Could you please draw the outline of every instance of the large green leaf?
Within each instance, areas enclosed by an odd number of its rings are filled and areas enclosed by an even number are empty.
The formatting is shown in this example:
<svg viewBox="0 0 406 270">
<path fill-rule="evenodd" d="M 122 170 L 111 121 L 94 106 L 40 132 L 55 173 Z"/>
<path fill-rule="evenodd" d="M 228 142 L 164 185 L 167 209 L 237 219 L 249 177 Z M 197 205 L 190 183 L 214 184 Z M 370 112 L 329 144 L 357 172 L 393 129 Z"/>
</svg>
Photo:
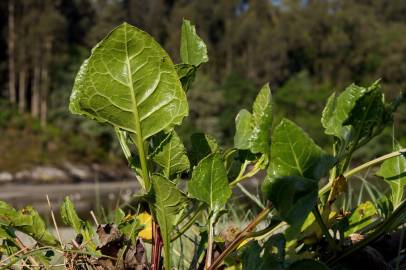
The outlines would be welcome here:
<svg viewBox="0 0 406 270">
<path fill-rule="evenodd" d="M 183 63 L 198 66 L 203 63 L 208 61 L 207 49 L 205 44 L 203 40 L 197 35 L 195 27 L 189 21 L 184 19 L 183 21 L 181 33 L 181 44 L 180 53 L 181 59 Z"/>
<path fill-rule="evenodd" d="M 187 197 L 177 188 L 175 184 L 165 177 L 158 175 L 152 175 L 152 189 L 148 196 L 148 202 L 150 203 L 154 216 L 159 224 L 164 246 L 165 262 L 165 269 L 170 269 L 170 235 L 174 227 L 186 206 L 187 201 Z"/>
<path fill-rule="evenodd" d="M 269 153 L 270 135 L 270 130 L 272 123 L 272 116 L 271 93 L 268 83 L 262 87 L 253 104 L 253 114 L 244 109 L 240 111 L 236 118 L 236 133 L 234 139 L 234 144 L 237 149 L 243 149 L 250 150 L 254 153 Z"/>
<path fill-rule="evenodd" d="M 102 122 L 107 122 L 116 127 L 136 135 L 139 143 L 162 130 L 180 123 L 188 113 L 188 107 L 186 97 L 179 80 L 174 65 L 167 54 L 153 38 L 146 33 L 126 23 L 124 23 L 112 31 L 109 35 L 93 48 L 91 56 L 82 65 L 76 77 L 70 102 L 70 110 L 75 113 L 84 115 Z"/>
<path fill-rule="evenodd" d="M 156 146 L 155 150 L 151 156 L 152 160 L 162 167 L 164 171 L 164 175 L 168 178 L 173 175 L 184 171 L 189 169 L 190 165 L 189 160 L 186 154 L 186 150 L 181 140 L 178 136 L 174 130 L 170 134 L 158 134 L 160 135 L 153 139 Z"/>
<path fill-rule="evenodd" d="M 228 183 L 227 173 L 223 163 L 221 157 L 218 153 L 214 153 L 201 160 L 199 163 L 194 169 L 191 180 L 188 183 L 188 191 L 191 196 L 200 200 L 208 204 L 210 210 L 215 212 L 221 209 L 225 204 L 232 193 Z"/>
<path fill-rule="evenodd" d="M 316 180 L 317 181 L 328 172 L 333 163 L 333 158 L 327 154 L 299 127 L 294 123 L 287 119 L 283 119 L 275 129 L 272 138 L 272 151 L 271 160 L 268 172 L 269 177 L 274 178 L 285 176 L 300 176 Z"/>
<path fill-rule="evenodd" d="M 275 128 L 272 138 L 272 150 L 271 161 L 263 185 L 263 189 L 266 195 L 278 211 L 278 212 L 289 224 L 301 224 L 315 205 L 317 199 L 318 181 L 322 176 L 324 176 L 333 164 L 333 159 L 320 148 L 314 142 L 302 129 L 289 120 L 283 119 L 279 125 Z"/>
<path fill-rule="evenodd" d="M 385 179 L 390 186 L 391 190 L 391 198 L 394 208 L 398 207 L 403 200 L 404 188 L 406 184 L 406 159 L 404 155 L 400 155 L 387 160 L 381 165 L 381 166 L 377 174 Z M 401 145 L 397 145 L 395 150 L 401 149 Z"/>
</svg>

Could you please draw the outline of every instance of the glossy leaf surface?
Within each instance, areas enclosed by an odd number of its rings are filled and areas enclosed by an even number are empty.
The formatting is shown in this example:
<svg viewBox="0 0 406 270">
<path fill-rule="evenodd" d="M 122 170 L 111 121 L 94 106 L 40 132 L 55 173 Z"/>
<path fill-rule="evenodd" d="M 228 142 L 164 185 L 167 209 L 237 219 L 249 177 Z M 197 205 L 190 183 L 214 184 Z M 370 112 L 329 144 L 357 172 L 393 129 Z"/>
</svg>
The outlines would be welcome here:
<svg viewBox="0 0 406 270">
<path fill-rule="evenodd" d="M 255 153 L 269 153 L 270 135 L 270 130 L 272 123 L 272 116 L 271 93 L 268 83 L 262 87 L 254 102 L 252 114 L 248 111 L 244 109 L 240 111 L 236 118 L 236 133 L 234 139 L 234 144 L 237 149 L 248 149 Z"/>
<path fill-rule="evenodd" d="M 181 46 L 180 51 L 181 61 L 186 64 L 197 66 L 209 60 L 207 53 L 207 49 L 205 44 L 203 40 L 197 35 L 196 31 L 195 26 L 190 23 L 190 21 L 184 19 L 183 21 L 181 33 Z"/>
<path fill-rule="evenodd" d="M 201 160 L 199 163 L 194 169 L 191 180 L 188 183 L 188 191 L 191 196 L 200 200 L 206 203 L 211 211 L 218 211 L 224 206 L 231 194 L 231 190 L 228 183 L 227 173 L 223 163 L 221 157 L 218 153 L 214 153 Z"/>
<path fill-rule="evenodd" d="M 75 80 L 70 102 L 70 110 L 74 113 L 84 115 L 102 122 L 107 122 L 114 126 L 134 134 L 144 140 L 164 129 L 180 123 L 188 113 L 188 105 L 174 66 L 168 55 L 153 38 L 146 33 L 128 24 L 124 23 L 115 29 L 92 50 L 92 55 L 83 63 Z"/>
</svg>

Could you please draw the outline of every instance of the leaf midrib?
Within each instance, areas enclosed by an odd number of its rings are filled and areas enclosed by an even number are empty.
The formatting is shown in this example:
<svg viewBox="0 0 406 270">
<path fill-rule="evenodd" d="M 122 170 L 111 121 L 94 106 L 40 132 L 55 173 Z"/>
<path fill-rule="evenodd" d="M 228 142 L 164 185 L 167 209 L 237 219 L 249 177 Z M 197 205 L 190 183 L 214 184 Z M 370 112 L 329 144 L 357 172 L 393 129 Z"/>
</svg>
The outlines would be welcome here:
<svg viewBox="0 0 406 270">
<path fill-rule="evenodd" d="M 124 27 L 125 48 L 126 58 L 127 72 L 128 82 L 128 86 L 130 89 L 131 99 L 133 107 L 133 113 L 136 131 L 136 143 L 140 156 L 142 170 L 144 181 L 144 188 L 149 191 L 150 180 L 149 182 L 148 170 L 146 164 L 146 160 L 143 141 L 142 136 L 142 132 L 139 114 L 137 106 L 137 103 L 134 91 L 133 83 L 132 78 L 131 66 L 129 61 L 127 33 L 127 24 L 125 24 Z"/>
</svg>

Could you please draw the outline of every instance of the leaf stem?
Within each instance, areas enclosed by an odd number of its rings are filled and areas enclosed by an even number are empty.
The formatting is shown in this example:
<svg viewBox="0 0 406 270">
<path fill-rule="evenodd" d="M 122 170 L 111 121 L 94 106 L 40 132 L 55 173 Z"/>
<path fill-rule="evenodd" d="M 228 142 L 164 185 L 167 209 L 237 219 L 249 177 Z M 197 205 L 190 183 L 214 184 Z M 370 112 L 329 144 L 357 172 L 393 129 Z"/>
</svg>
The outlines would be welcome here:
<svg viewBox="0 0 406 270">
<path fill-rule="evenodd" d="M 265 155 L 262 155 L 260 159 L 256 162 L 252 170 L 244 174 L 246 170 L 247 166 L 251 163 L 249 161 L 245 161 L 241 168 L 239 175 L 237 176 L 235 180 L 234 180 L 229 184 L 231 188 L 235 187 L 239 182 L 247 178 L 249 178 L 253 176 L 258 173 L 261 169 L 261 166 L 265 158 Z"/>
<path fill-rule="evenodd" d="M 266 208 L 260 212 L 255 218 L 255 219 L 250 222 L 236 237 L 227 247 L 215 260 L 212 265 L 207 269 L 209 270 L 213 270 L 217 269 L 225 258 L 235 250 L 239 246 L 242 241 L 247 238 L 252 230 L 263 220 L 267 217 L 270 212 L 271 208 Z"/>
<path fill-rule="evenodd" d="M 335 241 L 332 237 L 330 233 L 328 228 L 324 222 L 317 205 L 316 205 L 313 211 L 312 211 L 314 215 L 316 220 L 319 225 L 329 244 L 331 249 L 335 252 L 339 250 L 339 247 L 338 247 L 336 242 Z"/>
<path fill-rule="evenodd" d="M 209 221 L 208 240 L 208 245 L 206 257 L 206 262 L 205 269 L 210 269 L 211 263 L 212 265 L 213 251 L 214 233 L 214 224 L 218 213 L 214 212 L 210 214 Z"/>
<path fill-rule="evenodd" d="M 347 178 L 355 174 L 359 173 L 359 172 L 386 160 L 400 155 L 405 155 L 406 153 L 406 148 L 401 149 L 382 156 L 356 167 L 348 171 L 343 174 L 343 177 Z M 333 181 L 329 181 L 324 187 L 320 189 L 319 194 L 320 195 L 321 195 L 327 192 L 331 189 Z"/>
</svg>

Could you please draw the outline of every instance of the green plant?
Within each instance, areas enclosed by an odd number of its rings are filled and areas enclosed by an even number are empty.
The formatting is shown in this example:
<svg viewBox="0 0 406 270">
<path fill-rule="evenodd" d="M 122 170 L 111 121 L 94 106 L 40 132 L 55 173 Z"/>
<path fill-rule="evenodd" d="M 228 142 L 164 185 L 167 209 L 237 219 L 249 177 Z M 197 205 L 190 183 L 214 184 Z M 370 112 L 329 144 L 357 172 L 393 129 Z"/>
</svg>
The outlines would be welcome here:
<svg viewBox="0 0 406 270">
<path fill-rule="evenodd" d="M 271 91 L 268 84 L 264 85 L 255 99 L 251 111 L 244 109 L 237 114 L 234 147 L 224 150 L 210 135 L 196 134 L 191 138 L 192 148 L 187 151 L 175 129 L 188 114 L 188 105 L 185 93 L 189 88 L 200 65 L 208 61 L 206 46 L 188 20 L 182 25 L 181 54 L 182 63 L 174 65 L 164 50 L 146 33 L 125 23 L 116 28 L 92 50 L 92 54 L 83 64 L 76 78 L 70 102 L 70 111 L 113 126 L 129 166 L 136 172 L 141 189 L 137 199 L 146 202 L 153 220 L 150 227 L 135 213 L 127 215 L 118 208 L 110 224 L 97 226 L 97 238 L 90 223 L 79 218 L 71 201 L 67 197 L 61 208 L 63 222 L 75 230 L 79 236 L 67 246 L 60 243 L 46 231 L 35 212 L 18 212 L 6 204 L 0 209 L 0 223 L 3 229 L 3 253 L 9 256 L 8 266 L 22 254 L 31 259 L 30 264 L 38 263 L 35 255 L 25 252 L 15 241 L 14 229 L 28 233 L 38 241 L 37 251 L 58 250 L 64 253 L 68 268 L 81 269 L 76 265 L 85 265 L 99 269 L 169 269 L 173 266 L 171 243 L 181 237 L 186 237 L 189 230 L 197 224 L 201 226 L 196 240 L 194 256 L 190 260 L 189 269 L 217 269 L 223 266 L 246 269 L 324 269 L 341 267 L 347 257 L 361 249 L 385 233 L 395 230 L 406 221 L 403 189 L 405 182 L 405 149 L 397 148 L 391 153 L 355 167 L 350 162 L 353 154 L 381 132 L 391 120 L 399 102 L 386 103 L 378 81 L 367 87 L 351 85 L 341 93 L 331 95 L 323 111 L 321 123 L 333 142 L 331 154 L 320 148 L 303 130 L 290 120 L 284 119 L 271 131 L 273 117 Z M 233 233 L 231 239 L 215 231 L 218 219 L 227 214 L 227 204 L 233 189 L 262 170 L 268 171 L 262 186 L 264 196 L 269 202 L 262 210 L 245 227 Z M 344 196 L 346 187 L 352 176 L 382 162 L 379 174 L 390 183 L 391 191 L 389 195 L 382 194 L 379 201 L 362 204 L 351 212 L 341 213 L 337 199 Z M 150 228 L 151 237 L 143 237 L 151 246 L 151 263 L 147 264 L 141 231 Z M 349 232 L 367 232 L 368 236 L 357 244 L 348 244 Z M 191 176 L 186 187 L 182 178 L 185 174 Z M 163 247 L 163 261 L 161 266 L 161 251 Z M 255 230 L 260 223 L 263 230 Z"/>
</svg>

